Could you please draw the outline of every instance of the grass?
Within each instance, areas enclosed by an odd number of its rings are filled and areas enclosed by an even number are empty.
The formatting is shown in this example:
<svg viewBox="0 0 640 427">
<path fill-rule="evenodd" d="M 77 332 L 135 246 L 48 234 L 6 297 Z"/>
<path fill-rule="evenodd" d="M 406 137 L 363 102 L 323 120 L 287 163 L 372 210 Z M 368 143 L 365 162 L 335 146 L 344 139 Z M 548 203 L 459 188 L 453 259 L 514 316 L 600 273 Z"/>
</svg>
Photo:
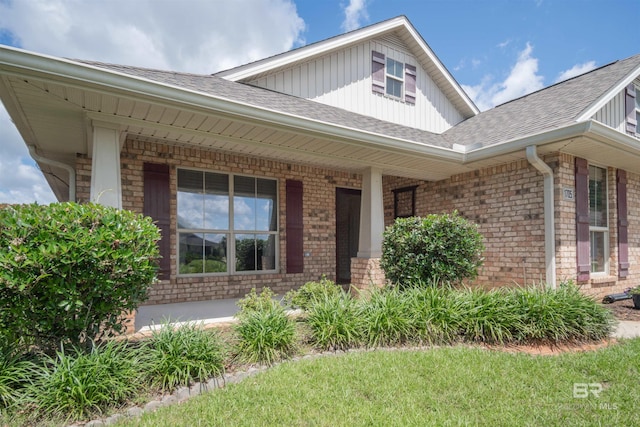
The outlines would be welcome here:
<svg viewBox="0 0 640 427">
<path fill-rule="evenodd" d="M 484 425 L 507 426 L 561 425 L 565 426 L 602 425 L 634 425 L 637 421 L 637 403 L 640 399 L 640 338 L 593 352 L 565 354 L 557 356 L 532 356 L 458 346 L 419 351 L 390 351 L 356 352 L 334 357 L 324 357 L 280 365 L 241 383 L 190 400 L 183 404 L 162 409 L 122 424 L 130 426 L 233 425 L 351 426 L 372 425 Z M 598 397 L 574 398 L 574 384 L 602 384 L 603 390 Z"/>
</svg>

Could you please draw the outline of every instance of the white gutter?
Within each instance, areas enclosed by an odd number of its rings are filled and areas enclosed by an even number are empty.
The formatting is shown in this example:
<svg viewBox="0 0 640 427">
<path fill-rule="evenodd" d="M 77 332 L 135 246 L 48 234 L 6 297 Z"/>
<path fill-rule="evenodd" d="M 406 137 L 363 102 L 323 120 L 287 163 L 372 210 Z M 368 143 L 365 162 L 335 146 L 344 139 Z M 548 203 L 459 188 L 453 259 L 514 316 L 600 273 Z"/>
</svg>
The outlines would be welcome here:
<svg viewBox="0 0 640 427">
<path fill-rule="evenodd" d="M 554 213 L 554 181 L 552 169 L 541 159 L 537 156 L 537 148 L 534 144 L 526 147 L 526 156 L 529 163 L 535 167 L 543 175 L 544 179 L 543 187 L 544 191 L 544 217 L 545 239 L 546 284 L 554 290 L 556 287 L 556 280 L 555 233 L 554 226 L 555 222 Z"/>
<path fill-rule="evenodd" d="M 75 203 L 76 195 L 76 173 L 74 168 L 64 163 L 43 157 L 37 154 L 35 145 L 29 145 L 28 147 L 31 157 L 37 162 L 60 168 L 64 169 L 68 172 L 69 176 L 69 181 L 68 200 Z"/>
</svg>

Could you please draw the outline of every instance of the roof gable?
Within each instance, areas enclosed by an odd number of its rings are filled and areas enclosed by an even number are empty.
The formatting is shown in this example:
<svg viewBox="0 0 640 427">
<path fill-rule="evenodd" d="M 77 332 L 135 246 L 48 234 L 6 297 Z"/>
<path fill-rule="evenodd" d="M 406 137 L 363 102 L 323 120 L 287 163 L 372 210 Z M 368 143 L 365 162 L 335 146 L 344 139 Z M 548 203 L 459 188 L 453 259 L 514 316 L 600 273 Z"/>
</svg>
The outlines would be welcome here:
<svg viewBox="0 0 640 427">
<path fill-rule="evenodd" d="M 381 39 L 391 39 L 407 48 L 415 57 L 421 67 L 428 73 L 439 88 L 466 119 L 478 114 L 479 110 L 405 16 L 400 16 L 312 44 L 277 55 L 217 73 L 216 75 L 232 81 L 247 82 L 337 51 L 348 48 L 368 40 Z"/>
</svg>

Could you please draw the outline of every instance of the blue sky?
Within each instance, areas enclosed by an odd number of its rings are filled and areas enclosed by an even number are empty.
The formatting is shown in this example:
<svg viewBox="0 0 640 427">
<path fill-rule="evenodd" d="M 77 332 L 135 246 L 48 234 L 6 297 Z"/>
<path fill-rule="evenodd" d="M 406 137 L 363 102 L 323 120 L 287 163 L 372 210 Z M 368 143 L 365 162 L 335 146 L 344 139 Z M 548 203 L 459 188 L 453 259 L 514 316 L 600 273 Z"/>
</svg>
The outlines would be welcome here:
<svg viewBox="0 0 640 427">
<path fill-rule="evenodd" d="M 241 0 L 0 0 L 0 43 L 50 55 L 199 73 L 211 73 L 278 53 L 400 15 L 406 15 L 435 53 L 482 110 L 602 65 L 640 53 L 637 30 L 640 20 L 640 0 Z M 0 106 L 0 203 L 32 202 L 49 203 L 54 198 L 4 109 Z"/>
</svg>

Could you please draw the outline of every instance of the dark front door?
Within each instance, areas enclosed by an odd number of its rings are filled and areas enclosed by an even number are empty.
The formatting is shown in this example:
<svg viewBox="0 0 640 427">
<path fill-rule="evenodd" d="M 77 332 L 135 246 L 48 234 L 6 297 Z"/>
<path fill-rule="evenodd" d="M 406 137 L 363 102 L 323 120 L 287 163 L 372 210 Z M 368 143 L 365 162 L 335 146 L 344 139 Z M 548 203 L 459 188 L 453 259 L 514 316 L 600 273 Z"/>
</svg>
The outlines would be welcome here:
<svg viewBox="0 0 640 427">
<path fill-rule="evenodd" d="M 351 277 L 351 258 L 357 256 L 359 240 L 360 210 L 360 204 L 361 194 L 360 190 L 337 188 L 336 191 L 336 281 L 341 284 L 350 283 Z"/>
</svg>

